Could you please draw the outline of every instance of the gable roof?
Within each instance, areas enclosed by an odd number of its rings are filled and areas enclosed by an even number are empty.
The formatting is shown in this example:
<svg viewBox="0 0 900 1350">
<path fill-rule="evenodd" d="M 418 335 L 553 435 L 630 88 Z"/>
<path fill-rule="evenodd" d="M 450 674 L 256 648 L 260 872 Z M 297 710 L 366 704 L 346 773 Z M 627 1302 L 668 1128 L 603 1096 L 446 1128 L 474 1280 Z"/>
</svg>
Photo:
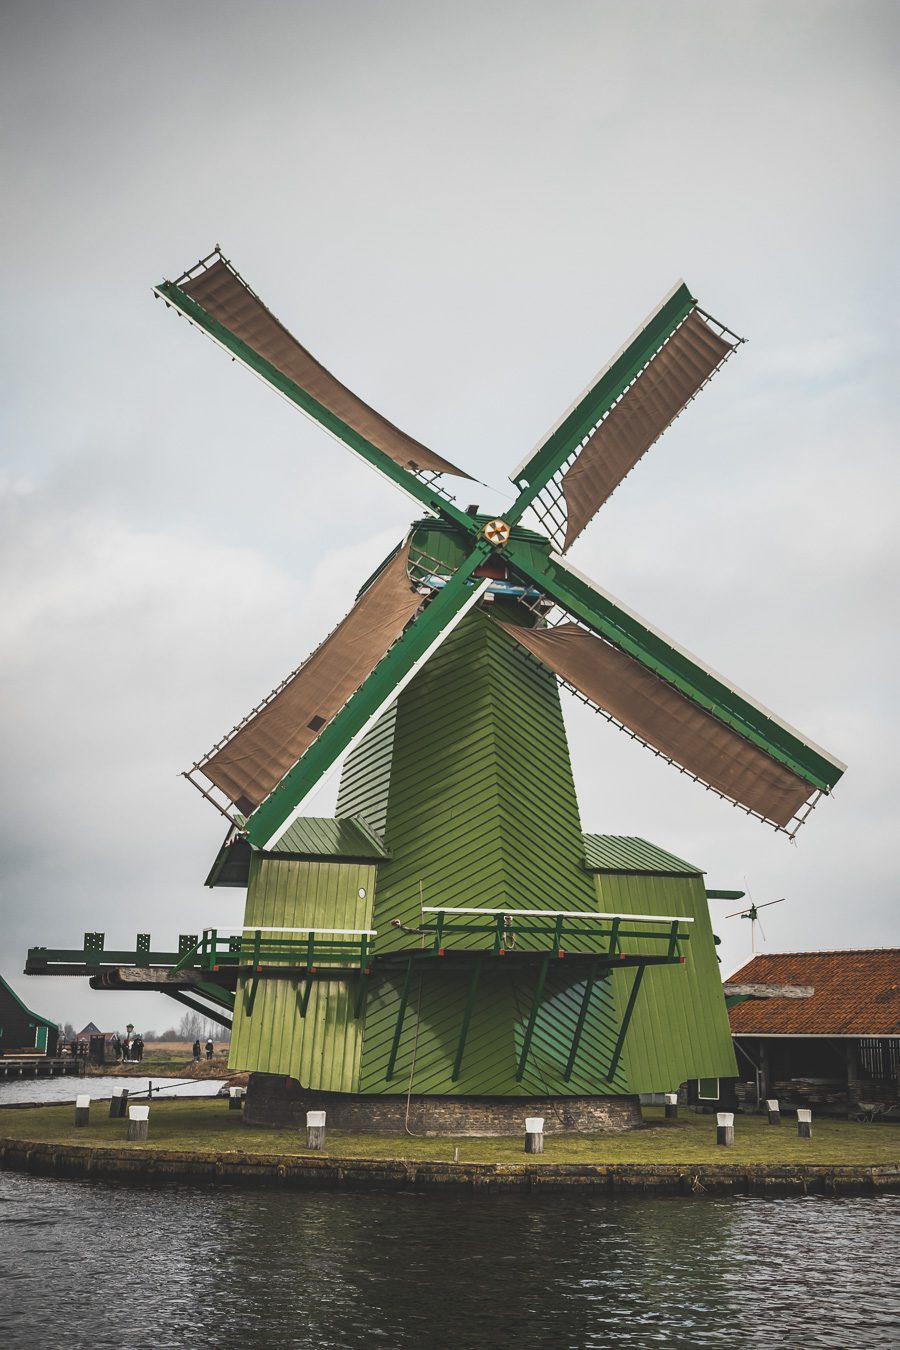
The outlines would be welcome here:
<svg viewBox="0 0 900 1350">
<path fill-rule="evenodd" d="M 702 875 L 702 869 L 676 856 L 640 837 L 593 834 L 584 834 L 585 866 L 593 872 L 646 873 L 661 875 Z"/>
<path fill-rule="evenodd" d="M 739 1035 L 854 1036 L 900 1036 L 900 948 L 768 954 L 758 955 L 731 977 L 729 983 L 769 983 L 813 986 L 814 994 L 808 999 L 779 998 L 747 1001 L 729 1010 L 732 1032 Z"/>
<path fill-rule="evenodd" d="M 25 1005 L 12 986 L 0 975 L 0 990 L 5 991 L 24 1014 L 35 1022 L 55 1030 L 58 1024 L 54 1021 L 34 1012 Z"/>
</svg>

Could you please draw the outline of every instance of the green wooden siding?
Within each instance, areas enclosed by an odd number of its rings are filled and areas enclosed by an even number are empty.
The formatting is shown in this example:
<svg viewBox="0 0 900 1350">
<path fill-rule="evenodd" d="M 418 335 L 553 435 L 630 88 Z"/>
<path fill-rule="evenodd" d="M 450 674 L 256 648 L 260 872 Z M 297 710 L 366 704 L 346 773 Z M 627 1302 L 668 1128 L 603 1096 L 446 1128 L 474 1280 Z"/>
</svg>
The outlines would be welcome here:
<svg viewBox="0 0 900 1350">
<path fill-rule="evenodd" d="M 352 1016 L 357 983 L 353 980 L 314 981 L 305 1018 L 298 1015 L 305 981 L 295 979 L 261 978 L 251 1014 L 248 1010 L 249 980 L 238 982 L 229 1068 L 292 1076 L 311 1089 L 357 1092 L 362 1022 Z M 375 881 L 375 865 L 288 860 L 255 855 L 251 864 L 245 924 L 275 927 L 370 928 Z"/>
<path fill-rule="evenodd" d="M 609 912 L 648 913 L 693 918 L 690 941 L 684 945 L 685 965 L 649 968 L 645 974 L 625 1043 L 624 1058 L 632 1092 L 672 1091 L 689 1078 L 736 1075 L 737 1071 L 702 877 L 611 874 L 596 874 L 595 881 L 600 908 Z M 619 1016 L 623 1012 L 634 977 L 633 972 L 622 970 L 612 978 Z M 658 951 L 649 942 L 633 939 L 623 946 L 636 953 Z"/>
<path fill-rule="evenodd" d="M 368 823 L 381 822 L 390 858 L 379 864 L 374 920 L 380 952 L 420 947 L 422 939 L 390 928 L 391 918 L 415 928 L 421 920 L 421 905 L 595 910 L 594 882 L 584 869 L 581 828 L 556 680 L 481 612 L 473 611 L 399 698 L 390 728 L 384 718 L 347 764 L 338 810 L 369 810 Z M 446 1094 L 565 1095 L 627 1090 L 623 1070 L 611 1090 L 604 1079 L 618 1028 L 610 985 L 602 982 L 595 987 L 577 1061 L 568 1083 L 562 1079 L 581 1004 L 583 984 L 563 963 L 552 963 L 522 1080 L 515 1074 L 534 994 L 537 966 L 505 970 L 487 961 L 480 977 L 459 1077 L 452 1077 L 469 991 L 470 972 L 435 968 L 414 980 L 392 1079 L 385 1076 L 397 1022 L 402 976 L 374 983 L 367 1009 L 361 1075 L 363 1092 L 406 1092 L 415 1056 L 414 1091 Z M 451 934 L 444 945 L 449 949 L 479 946 L 478 940 Z M 385 745 L 391 738 L 392 772 L 385 769 Z"/>
<path fill-rule="evenodd" d="M 556 681 L 480 611 L 472 611 L 398 700 L 384 837 L 391 858 L 380 864 L 374 926 L 379 930 L 378 952 L 417 945 L 416 940 L 388 927 L 393 917 L 412 927 L 420 922 L 420 906 L 595 909 L 593 885 L 583 868 L 581 829 Z M 378 737 L 373 737 L 372 755 L 382 752 Z M 363 774 L 360 760 L 353 772 Z"/>
</svg>

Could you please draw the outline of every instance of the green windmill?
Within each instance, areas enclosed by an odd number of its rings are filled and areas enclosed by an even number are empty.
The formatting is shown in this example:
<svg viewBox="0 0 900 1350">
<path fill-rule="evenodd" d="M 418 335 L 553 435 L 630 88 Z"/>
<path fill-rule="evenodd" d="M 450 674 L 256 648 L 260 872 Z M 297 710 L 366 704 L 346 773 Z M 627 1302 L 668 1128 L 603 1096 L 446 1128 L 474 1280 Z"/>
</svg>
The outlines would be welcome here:
<svg viewBox="0 0 900 1350">
<path fill-rule="evenodd" d="M 199 944 L 213 970 L 237 965 L 231 1066 L 254 1071 L 248 1105 L 258 1118 L 282 1119 L 327 1095 L 340 1120 L 417 1121 L 422 1128 L 499 1128 L 508 1109 L 519 1123 L 524 1098 L 564 1109 L 570 1124 L 598 1123 L 642 1093 L 735 1071 L 700 869 L 641 840 L 582 834 L 558 692 L 561 684 L 678 769 L 776 829 L 792 834 L 844 771 L 840 764 L 566 565 L 562 557 L 628 472 L 742 341 L 699 307 L 684 283 L 676 286 L 512 477 L 520 495 L 500 520 L 460 508 L 442 486 L 443 475 L 467 476 L 363 403 L 298 344 L 218 250 L 155 293 L 412 498 L 424 514 L 359 594 L 356 605 L 309 658 L 186 775 L 231 822 L 209 883 L 248 886 L 244 926 L 238 935 L 210 930 Z M 343 759 L 335 818 L 304 816 L 311 793 Z"/>
</svg>

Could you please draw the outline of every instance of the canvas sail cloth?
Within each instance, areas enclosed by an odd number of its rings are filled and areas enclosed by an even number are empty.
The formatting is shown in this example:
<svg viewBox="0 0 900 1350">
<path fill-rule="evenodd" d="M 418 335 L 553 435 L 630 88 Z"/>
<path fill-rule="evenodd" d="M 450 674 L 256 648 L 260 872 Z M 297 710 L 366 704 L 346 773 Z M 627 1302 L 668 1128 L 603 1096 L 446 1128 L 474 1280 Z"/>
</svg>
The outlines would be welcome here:
<svg viewBox="0 0 900 1350">
<path fill-rule="evenodd" d="M 406 470 L 424 470 L 467 477 L 461 470 L 396 427 L 354 394 L 304 349 L 232 269 L 219 258 L 200 274 L 178 284 L 179 288 L 246 345 L 348 426 Z"/>
<path fill-rule="evenodd" d="M 273 790 L 386 654 L 421 605 L 423 597 L 414 590 L 407 574 L 408 546 L 396 554 L 341 623 L 280 690 L 221 747 L 197 766 L 245 814 L 249 814 Z"/>
<path fill-rule="evenodd" d="M 549 668 L 651 746 L 719 792 L 781 827 L 786 827 L 816 789 L 623 652 L 573 624 L 563 624 L 551 629 L 537 630 L 502 624 L 505 631 Z"/>
<path fill-rule="evenodd" d="M 716 334 L 695 309 L 690 313 L 593 432 L 581 452 L 563 476 L 561 485 L 568 515 L 563 552 L 567 550 L 626 475 L 666 429 L 735 345 Z"/>
</svg>

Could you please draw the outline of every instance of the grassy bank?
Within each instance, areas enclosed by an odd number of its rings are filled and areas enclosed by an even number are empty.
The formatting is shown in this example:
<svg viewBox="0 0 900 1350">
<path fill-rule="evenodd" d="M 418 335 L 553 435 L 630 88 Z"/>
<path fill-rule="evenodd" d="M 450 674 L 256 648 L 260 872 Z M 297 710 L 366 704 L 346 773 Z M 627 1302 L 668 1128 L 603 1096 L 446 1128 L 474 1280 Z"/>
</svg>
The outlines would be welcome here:
<svg viewBox="0 0 900 1350">
<path fill-rule="evenodd" d="M 726 1150 L 715 1143 L 715 1116 L 699 1116 L 685 1110 L 679 1123 L 663 1122 L 661 1108 L 645 1108 L 645 1129 L 618 1134 L 586 1135 L 546 1134 L 544 1154 L 528 1159 L 532 1163 L 649 1164 L 809 1164 L 819 1166 L 900 1164 L 900 1127 L 895 1124 L 864 1124 L 839 1120 L 814 1121 L 812 1140 L 799 1140 L 793 1120 L 771 1128 L 762 1117 L 736 1117 L 735 1146 Z M 270 1130 L 245 1127 L 241 1113 L 230 1111 L 224 1099 L 152 1102 L 149 1144 L 126 1147 L 215 1153 L 234 1151 L 244 1154 L 306 1155 L 304 1134 L 290 1129 Z M 450 1161 L 458 1147 L 463 1163 L 522 1162 L 522 1140 L 506 1138 L 427 1138 L 359 1135 L 335 1130 L 328 1133 L 328 1157 Z M 125 1146 L 126 1122 L 109 1119 L 105 1101 L 91 1107 L 91 1124 L 76 1129 L 72 1105 L 0 1111 L 0 1137 L 25 1141 L 107 1146 Z"/>
</svg>

